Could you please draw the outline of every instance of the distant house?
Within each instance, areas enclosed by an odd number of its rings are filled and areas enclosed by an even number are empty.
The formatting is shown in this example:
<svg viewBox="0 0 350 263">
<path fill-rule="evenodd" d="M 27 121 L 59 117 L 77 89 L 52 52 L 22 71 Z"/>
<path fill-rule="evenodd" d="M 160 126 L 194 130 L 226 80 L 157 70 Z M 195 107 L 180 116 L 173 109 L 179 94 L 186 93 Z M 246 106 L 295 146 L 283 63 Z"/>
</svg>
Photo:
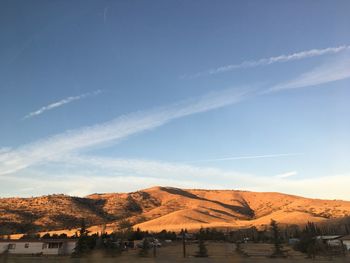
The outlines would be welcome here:
<svg viewBox="0 0 350 263">
<path fill-rule="evenodd" d="M 341 242 L 339 239 L 343 236 L 340 235 L 325 235 L 321 236 L 317 236 L 316 239 L 322 241 L 323 243 L 334 247 L 341 246 L 342 243 Z"/>
<path fill-rule="evenodd" d="M 73 253 L 76 245 L 77 240 L 71 239 L 48 239 L 44 240 L 40 239 L 36 240 L 29 240 L 20 239 L 16 240 L 0 240 L 0 254 L 4 253 L 15 254 L 40 255 L 69 255 Z"/>
<path fill-rule="evenodd" d="M 338 239 L 341 240 L 342 244 L 348 249 L 346 250 L 350 250 L 350 235 L 345 235 L 347 236 L 344 236 Z"/>
</svg>

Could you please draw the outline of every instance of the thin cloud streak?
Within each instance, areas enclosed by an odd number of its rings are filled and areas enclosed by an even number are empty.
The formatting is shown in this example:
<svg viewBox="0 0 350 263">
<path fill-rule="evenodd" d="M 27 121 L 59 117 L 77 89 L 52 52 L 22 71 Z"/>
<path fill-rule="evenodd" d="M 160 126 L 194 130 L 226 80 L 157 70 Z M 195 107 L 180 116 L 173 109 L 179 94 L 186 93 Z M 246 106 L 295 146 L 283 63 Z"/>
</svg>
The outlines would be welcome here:
<svg viewBox="0 0 350 263">
<path fill-rule="evenodd" d="M 63 133 L 23 146 L 0 155 L 0 175 L 15 172 L 35 164 L 48 162 L 65 155 L 78 152 L 93 147 L 116 142 L 129 136 L 161 126 L 175 119 L 181 118 L 186 116 L 216 109 L 236 103 L 244 99 L 248 94 L 248 90 L 238 90 L 228 89 L 218 92 L 213 92 L 199 98 L 183 101 L 166 107 L 153 109 L 149 111 L 132 113 L 127 115 L 120 116 L 112 121 Z"/>
<path fill-rule="evenodd" d="M 223 66 L 213 69 L 197 73 L 190 76 L 184 76 L 181 78 L 195 78 L 206 75 L 213 75 L 221 73 L 235 70 L 245 68 L 251 68 L 261 66 L 266 66 L 277 63 L 281 63 L 300 60 L 308 58 L 326 55 L 332 54 L 336 54 L 343 51 L 350 50 L 350 45 L 344 45 L 336 47 L 330 47 L 322 49 L 313 49 L 290 54 L 286 54 L 272 57 L 259 59 L 257 60 L 243 61 L 242 63 Z"/>
<path fill-rule="evenodd" d="M 105 25 L 107 21 L 107 15 L 109 7 L 108 6 L 104 8 L 103 16 L 104 22 Z"/>
<path fill-rule="evenodd" d="M 336 81 L 345 79 L 350 78 L 350 56 L 348 53 L 348 56 L 340 58 L 336 60 L 329 63 L 324 64 L 308 72 L 304 73 L 298 77 L 294 79 L 278 84 L 263 92 L 264 94 L 274 92 L 292 89 L 296 89 L 314 86 Z"/>
<path fill-rule="evenodd" d="M 56 160 L 58 164 L 67 164 L 71 167 L 75 167 L 80 168 L 92 170 L 94 166 L 102 170 L 104 174 L 108 173 L 112 175 L 134 176 L 158 178 L 167 178 L 186 179 L 190 178 L 195 179 L 203 179 L 205 178 L 209 180 L 213 178 L 213 174 L 217 179 L 223 172 L 215 168 L 207 167 L 204 168 L 182 163 L 176 163 L 160 161 L 156 160 L 136 159 L 115 158 L 79 155 L 68 155 Z M 230 172 L 231 177 L 235 174 L 236 178 L 248 176 L 247 174 Z"/>
<path fill-rule="evenodd" d="M 257 155 L 239 156 L 227 157 L 223 158 L 209 159 L 198 160 L 186 162 L 184 163 L 193 163 L 212 162 L 222 161 L 235 160 L 256 159 L 267 158 L 289 157 L 290 156 L 299 156 L 305 154 L 303 153 L 285 153 L 281 154 L 275 154 L 261 155 Z"/>
<path fill-rule="evenodd" d="M 297 175 L 299 173 L 296 171 L 292 171 L 284 173 L 274 176 L 277 178 L 286 178 Z"/>
<path fill-rule="evenodd" d="M 72 96 L 65 98 L 61 100 L 42 107 L 39 109 L 30 113 L 23 117 L 23 119 L 26 119 L 34 117 L 42 114 L 47 111 L 60 107 L 66 104 L 70 103 L 74 101 L 80 100 L 88 97 L 97 95 L 101 93 L 101 90 L 96 90 L 96 91 L 83 94 L 76 96 Z"/>
</svg>

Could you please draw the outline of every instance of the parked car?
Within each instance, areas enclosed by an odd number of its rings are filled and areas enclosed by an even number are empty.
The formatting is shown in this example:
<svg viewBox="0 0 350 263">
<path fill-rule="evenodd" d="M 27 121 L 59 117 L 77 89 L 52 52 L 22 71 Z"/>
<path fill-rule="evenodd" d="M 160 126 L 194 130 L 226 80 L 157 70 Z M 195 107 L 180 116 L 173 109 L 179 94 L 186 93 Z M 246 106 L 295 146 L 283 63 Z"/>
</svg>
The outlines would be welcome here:
<svg viewBox="0 0 350 263">
<path fill-rule="evenodd" d="M 154 240 L 150 242 L 151 246 L 154 247 L 152 246 L 161 247 L 162 246 L 161 242 L 158 241 L 158 239 L 154 239 Z"/>
</svg>

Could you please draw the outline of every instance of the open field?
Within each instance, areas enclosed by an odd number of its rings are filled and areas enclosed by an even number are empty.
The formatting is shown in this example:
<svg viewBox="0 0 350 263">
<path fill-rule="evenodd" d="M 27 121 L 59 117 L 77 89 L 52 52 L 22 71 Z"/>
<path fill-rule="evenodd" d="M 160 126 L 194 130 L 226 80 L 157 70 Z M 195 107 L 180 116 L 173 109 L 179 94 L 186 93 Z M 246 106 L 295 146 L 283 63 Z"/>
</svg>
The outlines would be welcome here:
<svg viewBox="0 0 350 263">
<path fill-rule="evenodd" d="M 152 250 L 150 250 L 149 257 L 143 258 L 138 256 L 138 250 L 134 249 L 128 251 L 119 256 L 112 258 L 107 258 L 98 253 L 96 253 L 88 258 L 51 257 L 12 257 L 0 260 L 0 263 L 45 263 L 43 262 L 54 263 L 58 262 L 67 263 L 92 263 L 103 262 L 107 263 L 118 262 L 146 262 L 201 262 L 226 262 L 249 263 L 259 262 L 264 263 L 270 262 L 279 263 L 281 262 L 286 263 L 298 262 L 302 263 L 313 262 L 350 262 L 350 257 L 341 257 L 332 259 L 320 258 L 315 260 L 307 259 L 301 254 L 297 253 L 289 253 L 290 257 L 285 259 L 272 259 L 265 256 L 264 253 L 271 250 L 271 245 L 263 244 L 245 244 L 244 250 L 246 250 L 251 256 L 247 257 L 239 255 L 235 251 L 235 245 L 230 243 L 207 242 L 209 258 L 197 258 L 193 256 L 197 250 L 197 244 L 191 244 L 187 245 L 187 258 L 182 257 L 182 243 L 176 243 L 157 249 L 157 257 L 153 258 Z"/>
</svg>

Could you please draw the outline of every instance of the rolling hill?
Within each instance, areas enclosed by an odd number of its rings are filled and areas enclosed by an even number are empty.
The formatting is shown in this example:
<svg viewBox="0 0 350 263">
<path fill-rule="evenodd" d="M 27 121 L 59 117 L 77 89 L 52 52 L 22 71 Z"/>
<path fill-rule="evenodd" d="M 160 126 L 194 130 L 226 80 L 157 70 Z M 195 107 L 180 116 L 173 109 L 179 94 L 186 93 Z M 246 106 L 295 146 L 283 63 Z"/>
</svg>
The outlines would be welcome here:
<svg viewBox="0 0 350 263">
<path fill-rule="evenodd" d="M 313 199 L 279 193 L 270 193 L 228 190 L 215 190 L 181 189 L 169 187 L 155 187 L 134 192 L 126 193 L 93 194 L 82 198 L 63 195 L 55 195 L 27 198 L 0 198 L 0 234 L 36 232 L 43 232 L 64 229 L 66 231 L 57 231 L 57 233 L 67 232 L 72 234 L 84 218 L 91 231 L 98 231 L 100 225 L 107 225 L 107 231 L 111 231 L 116 228 L 118 220 L 126 218 L 135 226 L 143 230 L 160 231 L 164 229 L 177 231 L 183 228 L 192 229 L 197 229 L 201 227 L 211 227 L 240 228 L 254 226 L 260 227 L 269 224 L 272 218 L 283 224 L 303 224 L 308 221 L 321 222 L 343 218 L 350 215 L 350 201 Z"/>
</svg>

